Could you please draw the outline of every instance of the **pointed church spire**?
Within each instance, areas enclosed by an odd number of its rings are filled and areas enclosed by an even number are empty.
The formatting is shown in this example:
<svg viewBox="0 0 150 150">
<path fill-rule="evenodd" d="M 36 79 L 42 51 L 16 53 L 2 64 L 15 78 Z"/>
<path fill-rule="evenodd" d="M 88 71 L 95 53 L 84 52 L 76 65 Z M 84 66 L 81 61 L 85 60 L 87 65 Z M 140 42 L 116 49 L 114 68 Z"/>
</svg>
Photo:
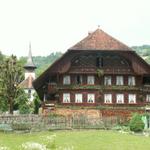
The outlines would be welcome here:
<svg viewBox="0 0 150 150">
<path fill-rule="evenodd" d="M 31 48 L 31 41 L 29 44 L 29 52 L 27 60 L 27 62 L 24 67 L 26 69 L 30 68 L 31 69 L 35 69 L 36 67 L 34 63 L 33 62 Z"/>
</svg>

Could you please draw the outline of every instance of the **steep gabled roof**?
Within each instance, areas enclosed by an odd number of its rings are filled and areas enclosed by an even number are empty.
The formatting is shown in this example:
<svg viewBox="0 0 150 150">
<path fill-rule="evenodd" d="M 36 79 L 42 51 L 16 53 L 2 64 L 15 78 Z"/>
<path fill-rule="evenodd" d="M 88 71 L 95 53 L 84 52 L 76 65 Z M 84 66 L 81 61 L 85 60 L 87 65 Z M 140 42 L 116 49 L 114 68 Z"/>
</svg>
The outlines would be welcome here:
<svg viewBox="0 0 150 150">
<path fill-rule="evenodd" d="M 98 28 L 98 29 L 94 31 L 95 32 L 89 34 L 89 35 L 69 49 L 70 50 L 111 50 L 132 51 L 132 49 L 127 46 L 119 41 L 108 34 L 106 33 L 102 30 Z"/>
</svg>

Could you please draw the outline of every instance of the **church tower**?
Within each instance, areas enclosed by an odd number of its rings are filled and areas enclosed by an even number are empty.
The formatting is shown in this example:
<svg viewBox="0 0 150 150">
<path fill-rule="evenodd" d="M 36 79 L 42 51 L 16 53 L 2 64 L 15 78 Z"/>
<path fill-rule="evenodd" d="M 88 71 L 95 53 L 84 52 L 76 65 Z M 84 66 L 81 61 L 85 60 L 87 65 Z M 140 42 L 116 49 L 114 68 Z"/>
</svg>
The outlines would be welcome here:
<svg viewBox="0 0 150 150">
<path fill-rule="evenodd" d="M 25 72 L 25 79 L 20 83 L 20 87 L 24 89 L 25 93 L 29 94 L 28 95 L 29 102 L 30 101 L 32 101 L 34 97 L 33 98 L 33 93 L 34 95 L 35 91 L 33 87 L 32 83 L 35 79 L 36 78 L 35 75 L 35 71 L 36 67 L 34 63 L 33 62 L 31 48 L 31 44 L 29 44 L 29 52 L 27 60 L 27 62 L 24 66 Z"/>
<path fill-rule="evenodd" d="M 36 67 L 34 63 L 33 62 L 31 48 L 31 42 L 29 45 L 29 52 L 27 60 L 27 62 L 24 66 L 25 72 L 25 80 L 30 76 L 32 76 L 33 79 L 35 79 L 35 71 Z"/>
</svg>

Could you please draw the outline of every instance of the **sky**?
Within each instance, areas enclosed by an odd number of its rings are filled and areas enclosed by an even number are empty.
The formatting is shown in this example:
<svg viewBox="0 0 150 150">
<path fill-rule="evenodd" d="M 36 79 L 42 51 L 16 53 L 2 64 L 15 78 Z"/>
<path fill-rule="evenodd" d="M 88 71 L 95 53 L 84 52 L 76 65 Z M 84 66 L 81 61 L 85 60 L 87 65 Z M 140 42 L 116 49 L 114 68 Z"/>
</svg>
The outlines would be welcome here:
<svg viewBox="0 0 150 150">
<path fill-rule="evenodd" d="M 39 55 L 44 56 L 48 55 L 53 52 L 59 51 L 64 52 L 69 48 L 75 44 L 88 35 L 88 33 L 97 29 L 99 24 L 101 29 L 129 46 L 137 45 L 150 44 L 150 0 L 0 0 L 0 50 L 3 54 L 8 55 L 14 54 L 19 57 L 28 55 L 29 48 L 29 44 L 31 41 L 32 50 L 32 54 L 35 56 Z"/>
</svg>

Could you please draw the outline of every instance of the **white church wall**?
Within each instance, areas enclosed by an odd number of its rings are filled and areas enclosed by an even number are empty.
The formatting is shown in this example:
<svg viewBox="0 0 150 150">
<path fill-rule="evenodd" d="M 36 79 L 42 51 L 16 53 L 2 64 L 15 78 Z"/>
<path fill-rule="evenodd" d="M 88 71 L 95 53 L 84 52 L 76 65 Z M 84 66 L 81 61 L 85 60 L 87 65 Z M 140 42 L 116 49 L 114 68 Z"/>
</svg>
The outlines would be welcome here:
<svg viewBox="0 0 150 150">
<path fill-rule="evenodd" d="M 33 89 L 26 89 L 24 90 L 26 94 L 29 94 L 30 93 L 30 95 L 28 99 L 31 103 L 32 102 L 34 98 L 34 96 L 35 90 Z M 30 90 L 30 91 L 29 91 L 29 90 Z M 30 92 L 31 91 L 31 93 Z"/>
</svg>

